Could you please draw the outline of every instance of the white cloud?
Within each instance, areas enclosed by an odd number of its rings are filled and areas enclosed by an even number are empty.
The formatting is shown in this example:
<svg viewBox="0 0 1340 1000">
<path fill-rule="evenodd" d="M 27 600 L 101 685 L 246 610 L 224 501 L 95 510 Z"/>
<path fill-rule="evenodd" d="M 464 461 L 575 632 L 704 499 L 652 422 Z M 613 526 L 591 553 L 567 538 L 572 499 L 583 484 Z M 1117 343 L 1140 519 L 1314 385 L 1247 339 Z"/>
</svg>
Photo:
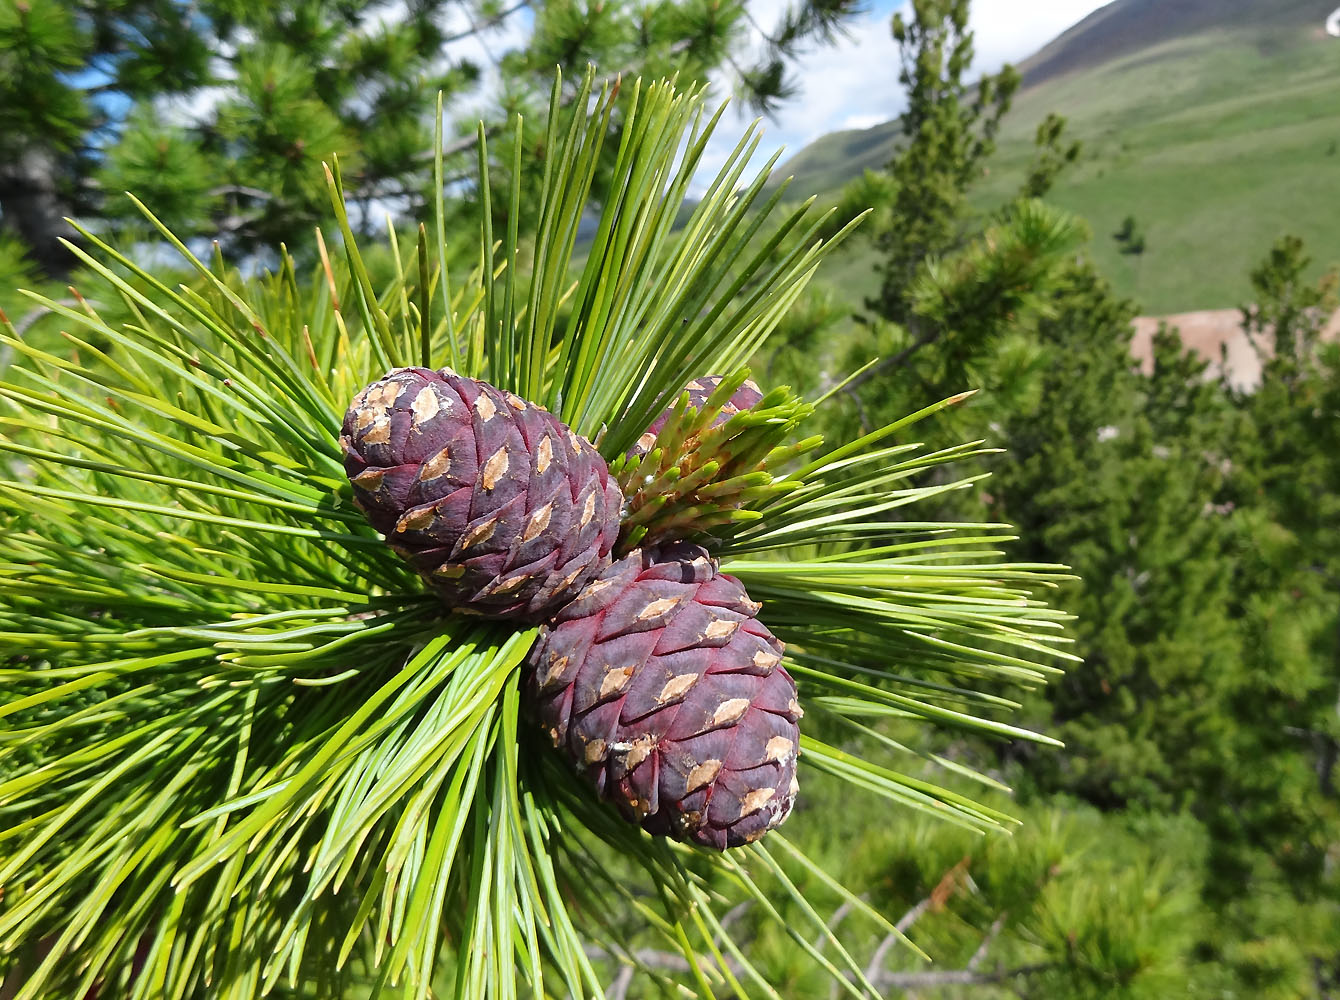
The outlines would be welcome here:
<svg viewBox="0 0 1340 1000">
<path fill-rule="evenodd" d="M 991 72 L 1007 62 L 1017 62 L 1026 58 L 1069 27 L 1108 2 L 1108 0 L 975 0 L 971 9 L 978 69 Z"/>
<path fill-rule="evenodd" d="M 766 133 L 759 152 L 767 156 L 783 145 L 790 156 L 818 137 L 834 130 L 868 128 L 897 116 L 905 102 L 898 78 L 897 51 L 889 29 L 891 14 L 901 3 L 876 0 L 870 11 L 851 22 L 849 36 L 832 47 L 817 48 L 800 59 L 793 76 L 802 87 L 799 94 L 782 106 L 775 120 L 765 123 Z M 974 0 L 971 17 L 977 55 L 976 67 L 983 72 L 994 71 L 1007 62 L 1019 62 L 1108 0 Z M 704 157 L 703 184 L 736 143 L 745 113 L 725 118 Z M 766 26 L 774 23 L 786 4 L 777 0 L 763 0 L 750 6 L 756 20 Z"/>
<path fill-rule="evenodd" d="M 837 128 L 841 130 L 858 130 L 867 129 L 886 121 L 888 116 L 881 113 L 858 113 L 850 115 L 837 124 Z"/>
</svg>

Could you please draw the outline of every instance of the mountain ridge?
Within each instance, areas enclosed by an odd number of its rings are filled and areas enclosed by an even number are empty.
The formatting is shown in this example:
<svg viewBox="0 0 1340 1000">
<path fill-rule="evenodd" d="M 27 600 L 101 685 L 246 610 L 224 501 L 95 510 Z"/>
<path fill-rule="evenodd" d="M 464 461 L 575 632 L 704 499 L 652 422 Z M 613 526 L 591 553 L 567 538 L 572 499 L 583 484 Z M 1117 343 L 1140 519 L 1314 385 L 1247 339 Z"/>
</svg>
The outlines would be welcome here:
<svg viewBox="0 0 1340 1000">
<path fill-rule="evenodd" d="M 1276 29 L 1313 23 L 1319 30 L 1333 7 L 1333 0 L 1115 0 L 1094 11 L 1019 64 L 1025 87 L 1037 86 L 1056 77 L 1080 70 L 1091 69 L 1159 44 L 1210 31 L 1264 27 Z"/>
</svg>

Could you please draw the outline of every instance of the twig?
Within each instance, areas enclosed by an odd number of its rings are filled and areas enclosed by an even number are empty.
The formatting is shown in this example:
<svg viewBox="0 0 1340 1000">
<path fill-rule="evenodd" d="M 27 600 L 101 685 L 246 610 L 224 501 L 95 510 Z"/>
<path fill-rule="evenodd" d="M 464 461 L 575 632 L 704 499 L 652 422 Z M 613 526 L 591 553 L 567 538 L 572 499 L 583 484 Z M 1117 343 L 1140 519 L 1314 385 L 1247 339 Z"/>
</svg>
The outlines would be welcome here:
<svg viewBox="0 0 1340 1000">
<path fill-rule="evenodd" d="M 719 922 L 721 931 L 727 930 L 734 923 L 740 919 L 754 904 L 754 900 L 750 899 L 742 902 L 733 907 L 723 916 Z"/>
<path fill-rule="evenodd" d="M 955 985 L 984 985 L 1000 983 L 1012 979 L 1028 976 L 1053 968 L 1054 963 L 1041 963 L 1010 969 L 999 969 L 989 972 L 981 972 L 971 969 L 913 972 L 883 972 L 874 982 L 879 986 L 894 989 L 932 988 Z"/>
<path fill-rule="evenodd" d="M 211 189 L 208 193 L 213 197 L 218 197 L 226 195 L 239 195 L 259 200 L 268 201 L 274 197 L 271 193 L 255 187 L 244 185 L 233 185 L 221 185 Z"/>
<path fill-rule="evenodd" d="M 839 924 L 852 909 L 852 902 L 844 901 L 835 911 L 827 923 L 829 933 L 834 932 Z M 816 951 L 822 950 L 828 935 L 820 934 L 812 944 Z"/>
<path fill-rule="evenodd" d="M 924 331 L 909 345 L 896 355 L 882 360 L 849 382 L 846 388 L 850 391 L 862 385 L 877 375 L 900 366 L 913 354 L 936 339 L 936 333 L 932 328 Z"/>
<path fill-rule="evenodd" d="M 624 965 L 618 975 L 607 992 L 608 1000 L 626 1000 L 628 990 L 634 978 L 634 968 L 630 965 Z"/>
<path fill-rule="evenodd" d="M 12 324 L 15 336 L 21 339 L 26 332 L 41 319 L 51 311 L 47 306 L 39 305 L 25 313 L 17 322 Z M 4 370 L 9 366 L 14 350 L 11 345 L 0 345 L 0 371 Z M 78 300 L 71 298 L 58 300 L 57 305 L 73 308 L 80 304 Z"/>
<path fill-rule="evenodd" d="M 869 416 L 863 401 L 858 394 L 854 390 L 850 383 L 842 387 L 841 392 L 852 400 L 858 412 L 858 417 L 862 434 L 869 433 L 870 427 L 870 423 Z"/>
<path fill-rule="evenodd" d="M 608 950 L 592 945 L 587 945 L 584 950 L 588 958 L 621 961 L 631 960 L 635 965 L 653 969 L 684 974 L 692 972 L 691 964 L 681 954 L 651 949 L 637 949 L 627 953 L 626 959 Z M 745 974 L 743 968 L 731 957 L 723 956 L 726 969 L 737 978 Z M 701 960 L 702 964 L 715 965 L 716 961 L 703 956 Z"/>
<path fill-rule="evenodd" d="M 993 923 L 977 949 L 969 960 L 965 968 L 969 970 L 975 970 L 985 958 L 990 946 L 1001 931 L 1008 916 L 1008 911 L 1003 911 Z"/>
<path fill-rule="evenodd" d="M 908 911 L 895 923 L 896 932 L 886 935 L 874 952 L 865 971 L 865 977 L 872 982 L 881 974 L 882 966 L 888 952 L 897 941 L 930 907 L 934 897 L 927 896 Z"/>
<path fill-rule="evenodd" d="M 471 37 L 485 30 L 496 27 L 514 13 L 530 6 L 530 0 L 520 0 L 512 6 L 476 24 L 472 16 L 470 20 L 470 27 L 464 30 L 445 37 L 441 40 L 442 46 Z"/>
</svg>

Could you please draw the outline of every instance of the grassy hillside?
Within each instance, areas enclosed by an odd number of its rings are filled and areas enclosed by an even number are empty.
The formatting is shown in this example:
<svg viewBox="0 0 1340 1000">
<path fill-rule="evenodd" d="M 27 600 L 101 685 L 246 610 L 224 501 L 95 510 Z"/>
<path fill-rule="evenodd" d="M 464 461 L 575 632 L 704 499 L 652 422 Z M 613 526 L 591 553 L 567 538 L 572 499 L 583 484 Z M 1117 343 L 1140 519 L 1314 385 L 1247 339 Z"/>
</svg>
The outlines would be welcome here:
<svg viewBox="0 0 1340 1000">
<path fill-rule="evenodd" d="M 1016 187 L 1031 155 L 1031 138 L 1038 122 L 1051 110 L 1064 114 L 1085 146 L 1084 158 L 1058 183 L 1053 200 L 1086 216 L 1094 226 L 1094 251 L 1121 291 L 1156 313 L 1238 305 L 1244 293 L 1246 273 L 1278 236 L 1291 232 L 1305 238 L 1320 266 L 1340 263 L 1340 228 L 1333 220 L 1340 199 L 1340 40 L 1326 38 L 1320 27 L 1335 0 L 1179 0 L 1125 0 L 1099 12 L 1030 60 L 1035 69 L 1078 61 L 1084 68 L 1046 78 L 1022 92 L 1003 130 L 1000 153 L 975 196 L 985 209 Z M 843 179 L 888 160 L 896 129 L 890 124 L 826 137 L 797 155 L 783 171 L 796 173 L 795 192 L 833 191 Z M 824 278 L 852 298 L 870 287 L 870 246 L 859 243 L 829 266 Z M 1131 44 L 1133 18 L 1151 5 L 1173 10 L 1134 49 L 1097 64 L 1112 49 L 1103 42 L 1103 25 Z M 1141 257 L 1122 256 L 1111 236 L 1127 215 L 1133 215 L 1146 235 L 1147 249 Z"/>
<path fill-rule="evenodd" d="M 794 176 L 792 191 L 806 198 L 811 194 L 836 190 L 853 177 L 858 176 L 866 169 L 879 170 L 891 159 L 899 133 L 897 121 L 890 121 L 866 129 L 838 131 L 824 136 L 804 148 L 784 163 L 769 184 L 775 186 L 783 177 Z"/>
</svg>

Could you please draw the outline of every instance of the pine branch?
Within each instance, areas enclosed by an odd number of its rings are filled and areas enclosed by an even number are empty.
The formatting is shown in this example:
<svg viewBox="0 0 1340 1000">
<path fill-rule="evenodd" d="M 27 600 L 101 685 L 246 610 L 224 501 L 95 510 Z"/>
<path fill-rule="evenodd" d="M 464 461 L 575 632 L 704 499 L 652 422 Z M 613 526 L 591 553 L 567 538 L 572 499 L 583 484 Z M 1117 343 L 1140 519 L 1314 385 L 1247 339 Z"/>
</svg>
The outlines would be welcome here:
<svg viewBox="0 0 1340 1000">
<path fill-rule="evenodd" d="M 886 373 L 898 370 L 916 353 L 923 348 L 933 343 L 945 332 L 929 326 L 921 331 L 909 345 L 894 355 L 886 359 L 882 359 L 874 365 L 869 367 L 846 384 L 844 391 L 856 398 L 855 390 L 875 378 Z"/>
<path fill-rule="evenodd" d="M 991 925 L 979 946 L 969 960 L 965 968 L 970 971 L 975 970 L 985 959 L 990 947 L 1002 930 L 1008 916 L 1008 911 L 1002 911 Z"/>
</svg>

